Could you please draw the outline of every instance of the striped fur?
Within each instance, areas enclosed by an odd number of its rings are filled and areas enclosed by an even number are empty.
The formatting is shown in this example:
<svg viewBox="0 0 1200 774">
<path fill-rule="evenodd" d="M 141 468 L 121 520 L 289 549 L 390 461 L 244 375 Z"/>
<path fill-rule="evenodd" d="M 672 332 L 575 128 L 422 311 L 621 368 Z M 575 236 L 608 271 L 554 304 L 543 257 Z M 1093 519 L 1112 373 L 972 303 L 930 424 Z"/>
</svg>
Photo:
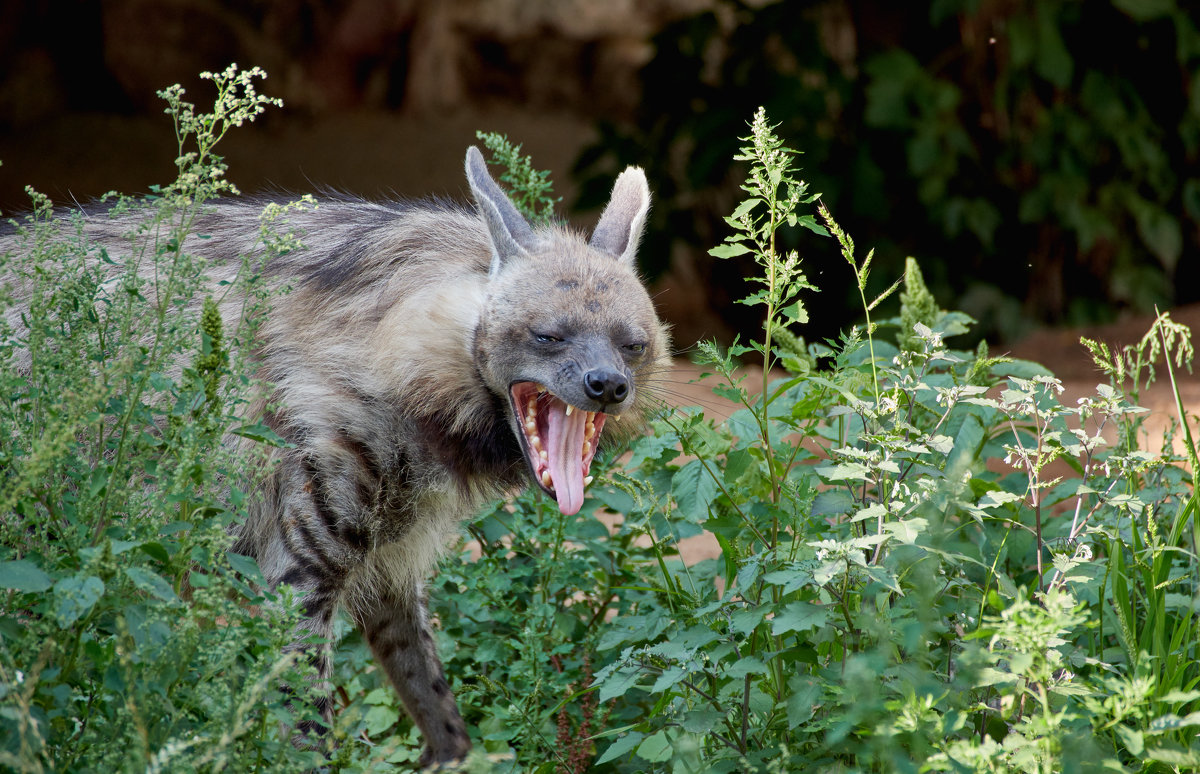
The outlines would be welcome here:
<svg viewBox="0 0 1200 774">
<path fill-rule="evenodd" d="M 335 610 L 343 606 L 356 622 L 426 740 L 425 764 L 456 760 L 469 752 L 470 742 L 433 644 L 423 585 L 445 545 L 486 501 L 535 480 L 569 513 L 578 510 L 596 438 L 637 431 L 649 407 L 649 383 L 665 363 L 669 340 L 634 269 L 634 256 L 650 199 L 643 173 L 632 168 L 623 173 L 590 241 L 559 226 L 531 228 L 492 180 L 478 151 L 471 148 L 465 165 L 475 207 L 439 201 L 377 203 L 336 196 L 290 216 L 305 248 L 272 258 L 266 269 L 272 283 L 292 289 L 276 299 L 257 341 L 256 364 L 275 392 L 254 409 L 291 446 L 276 451 L 276 464 L 236 536 L 235 551 L 255 557 L 271 585 L 288 583 L 303 593 L 303 630 L 327 639 Z M 245 252 L 256 248 L 261 202 L 219 201 L 198 225 L 186 248 L 209 259 L 212 280 L 229 278 Z M 92 216 L 86 228 L 91 239 L 116 246 L 128 223 Z M 323 650 L 310 654 L 322 678 L 314 703 L 331 719 L 329 654 Z M 221 311 L 231 318 L 240 312 L 240 298 L 226 298 Z"/>
</svg>

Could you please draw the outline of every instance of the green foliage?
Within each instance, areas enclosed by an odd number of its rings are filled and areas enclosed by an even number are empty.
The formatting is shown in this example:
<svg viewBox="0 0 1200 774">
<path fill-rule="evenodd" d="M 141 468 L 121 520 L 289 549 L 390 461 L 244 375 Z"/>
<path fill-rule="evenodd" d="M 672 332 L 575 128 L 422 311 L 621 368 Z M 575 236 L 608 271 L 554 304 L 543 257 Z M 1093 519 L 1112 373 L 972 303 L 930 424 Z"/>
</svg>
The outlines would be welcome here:
<svg viewBox="0 0 1200 774">
<path fill-rule="evenodd" d="M 653 41 L 655 54 L 637 75 L 644 95 L 632 125 L 609 124 L 580 159 L 584 203 L 599 204 L 613 172 L 628 163 L 642 164 L 656 185 L 656 205 L 648 232 L 647 269 L 662 272 L 673 240 L 691 246 L 716 243 L 736 189 L 726 161 L 739 147 L 728 128 L 761 105 L 807 151 L 813 186 L 862 240 L 878 247 L 878 277 L 900 275 L 908 255 L 929 256 L 924 268 L 932 289 L 982 321 L 975 334 L 1017 336 L 1034 320 L 1086 322 L 1105 316 L 1111 307 L 1149 308 L 1195 299 L 1194 251 L 1187 238 L 1200 222 L 1200 182 L 1195 161 L 1200 150 L 1200 30 L 1193 4 L 1176 0 L 1149 3 L 1022 0 L 1005 3 L 947 0 L 899 5 L 881 0 L 850 4 L 787 0 L 769 3 L 725 0 L 667 26 Z M 815 335 L 826 336 L 854 322 L 850 298 L 829 284 L 813 303 Z M 747 266 L 702 266 L 723 286 L 736 287 Z M 744 335 L 758 328 L 758 320 L 729 307 L 720 311 Z M 793 245 L 813 245 L 811 237 L 793 236 Z M 1024 310 L 1011 299 L 1028 299 Z"/>
<path fill-rule="evenodd" d="M 0 336 L 0 590 L 0 763 L 8 771 L 292 771 L 319 763 L 320 755 L 292 747 L 286 730 L 305 710 L 290 708 L 280 688 L 309 680 L 311 669 L 283 650 L 294 622 L 288 598 L 262 593 L 255 563 L 230 552 L 226 528 L 241 515 L 257 452 L 234 453 L 221 439 L 243 429 L 237 412 L 260 391 L 247 364 L 248 348 L 265 302 L 256 264 L 249 261 L 222 293 L 246 297 L 245 313 L 236 329 L 224 329 L 215 298 L 204 294 L 204 264 L 182 247 L 206 201 L 231 189 L 212 147 L 227 127 L 255 116 L 269 100 L 256 94 L 253 81 L 262 72 L 229 70 L 212 76 L 218 95 L 214 112 L 198 114 L 176 86 L 164 92 L 180 141 L 179 179 L 143 203 L 120 199 L 106 215 L 129 227 L 123 250 L 114 253 L 88 242 L 80 213 L 56 216 L 43 196 L 33 195 L 34 211 L 12 224 L 16 232 L 0 265 L 5 323 Z M 20 299 L 23 313 L 7 314 Z"/>
<path fill-rule="evenodd" d="M 493 132 L 476 131 L 476 136 L 492 154 L 488 163 L 502 167 L 500 181 L 510 187 L 509 195 L 519 210 L 529 219 L 536 222 L 548 222 L 554 215 L 554 209 L 562 197 L 553 197 L 549 170 L 535 170 L 530 156 L 520 154 L 521 144 L 513 145 L 505 135 Z"/>
<path fill-rule="evenodd" d="M 719 426 L 691 412 L 666 416 L 633 449 L 632 476 L 672 495 L 673 519 L 713 532 L 722 556 L 689 568 L 664 562 L 632 622 L 612 621 L 620 636 L 601 637 L 601 656 L 611 660 L 596 675 L 600 699 L 643 708 L 635 721 L 613 729 L 598 763 L 629 771 L 1164 771 L 1189 767 L 1200 751 L 1187 729 L 1198 721 L 1196 537 L 1200 532 L 1195 495 L 1183 470 L 1118 438 L 1113 446 L 1101 431 L 1116 422 L 1139 423 L 1139 410 L 1108 384 L 1072 408 L 1058 402 L 1061 386 L 1042 366 L 948 349 L 943 337 L 964 331 L 970 318 L 937 310 L 912 270 L 900 320 L 912 320 L 913 349 L 903 350 L 877 339 L 872 322 L 815 351 L 817 366 L 773 381 L 758 395 L 747 389 L 732 358 L 709 343 L 699 351 L 725 383 L 716 391 L 744 407 Z M 747 191 L 764 178 L 788 191 L 791 171 L 777 165 L 783 153 L 756 156 Z M 825 220 L 864 289 L 869 259 L 856 261 L 852 241 L 825 210 Z M 791 324 L 777 306 L 766 318 L 764 337 Z M 788 266 L 761 238 L 756 260 Z M 689 458 L 664 453 L 676 444 Z M 768 125 L 758 112 L 754 132 Z M 1183 353 L 1185 336 L 1170 346 Z M 761 146 L 780 148 L 773 135 Z"/>
</svg>

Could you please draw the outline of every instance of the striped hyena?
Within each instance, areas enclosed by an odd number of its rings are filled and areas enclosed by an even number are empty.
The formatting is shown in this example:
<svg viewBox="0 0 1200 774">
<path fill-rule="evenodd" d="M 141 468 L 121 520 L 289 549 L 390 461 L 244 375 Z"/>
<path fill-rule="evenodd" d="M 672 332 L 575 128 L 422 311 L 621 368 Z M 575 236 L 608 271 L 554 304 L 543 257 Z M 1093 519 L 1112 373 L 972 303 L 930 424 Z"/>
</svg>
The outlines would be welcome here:
<svg viewBox="0 0 1200 774">
<path fill-rule="evenodd" d="M 532 480 L 568 515 L 580 510 L 598 441 L 636 430 L 650 408 L 650 384 L 667 360 L 669 339 L 635 270 L 635 253 L 649 206 L 648 184 L 640 168 L 623 172 L 589 241 L 561 226 L 532 227 L 492 179 L 478 149 L 470 148 L 465 159 L 474 208 L 443 201 L 376 203 L 336 196 L 291 214 L 289 221 L 304 247 L 270 255 L 263 272 L 271 285 L 291 290 L 275 297 L 253 348 L 256 370 L 273 391 L 250 410 L 288 443 L 278 449 L 244 523 L 236 526 L 234 551 L 256 558 L 269 585 L 289 584 L 302 592 L 302 620 L 292 648 L 310 648 L 320 681 L 312 700 L 327 723 L 331 720 L 329 645 L 306 645 L 309 641 L 328 642 L 335 610 L 342 606 L 356 622 L 425 738 L 424 765 L 462 758 L 471 746 L 432 639 L 422 585 L 447 541 L 483 504 Z M 182 247 L 203 259 L 212 282 L 233 279 L 247 254 L 261 251 L 261 202 L 227 198 L 205 208 Z M 92 245 L 108 249 L 113 272 L 130 253 L 131 215 L 83 214 L 80 227 Z M 227 289 L 220 307 L 229 329 L 236 328 L 245 301 Z M 19 300 L 5 315 L 14 331 L 23 325 Z M 15 354 L 17 371 L 29 367 L 29 354 Z"/>
<path fill-rule="evenodd" d="M 449 537 L 488 500 L 532 480 L 568 515 L 580 510 L 596 445 L 614 418 L 620 433 L 634 430 L 650 408 L 649 384 L 668 356 L 668 337 L 635 270 L 635 254 L 650 202 L 644 172 L 633 167 L 622 173 L 589 241 L 561 226 L 531 227 L 489 175 L 479 150 L 469 148 L 465 166 L 475 208 L 439 201 L 381 204 L 340 198 L 292 217 L 305 249 L 271 259 L 266 273 L 293 290 L 278 299 L 258 335 L 262 376 L 275 387 L 265 421 L 288 442 L 248 521 L 237 529 L 235 551 L 255 557 L 270 584 L 288 583 L 303 592 L 303 632 L 327 639 L 336 607 L 345 606 L 425 737 L 424 764 L 460 759 L 471 745 L 434 646 L 422 584 Z M 213 259 L 233 261 L 258 226 L 255 207 L 220 203 L 196 230 L 212 236 L 191 248 Z M 323 685 L 331 672 L 328 651 L 313 654 Z M 328 722 L 332 708 L 324 684 L 314 701 Z"/>
</svg>

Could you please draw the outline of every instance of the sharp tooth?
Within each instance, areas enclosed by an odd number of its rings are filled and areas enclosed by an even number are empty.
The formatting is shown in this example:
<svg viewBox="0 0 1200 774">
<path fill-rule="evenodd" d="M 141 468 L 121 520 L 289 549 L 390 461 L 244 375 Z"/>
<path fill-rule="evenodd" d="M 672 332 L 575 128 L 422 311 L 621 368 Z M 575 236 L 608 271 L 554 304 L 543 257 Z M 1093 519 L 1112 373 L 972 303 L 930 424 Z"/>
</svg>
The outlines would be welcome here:
<svg viewBox="0 0 1200 774">
<path fill-rule="evenodd" d="M 570 417 L 574 410 L 573 406 L 567 403 L 565 411 L 565 416 L 566 416 Z"/>
<path fill-rule="evenodd" d="M 621 417 L 621 415 L 615 414 L 611 414 L 607 416 L 611 417 L 614 421 L 620 421 Z"/>
<path fill-rule="evenodd" d="M 552 479 L 549 470 L 544 470 L 541 474 L 541 481 L 544 486 L 548 487 L 552 487 Z"/>
<path fill-rule="evenodd" d="M 536 390 L 538 394 L 540 394 L 546 392 L 546 388 L 542 385 L 541 384 L 537 384 L 536 386 Z"/>
<path fill-rule="evenodd" d="M 594 477 L 590 475 L 586 476 L 583 480 L 584 485 L 587 486 L 591 484 L 594 479 Z"/>
</svg>

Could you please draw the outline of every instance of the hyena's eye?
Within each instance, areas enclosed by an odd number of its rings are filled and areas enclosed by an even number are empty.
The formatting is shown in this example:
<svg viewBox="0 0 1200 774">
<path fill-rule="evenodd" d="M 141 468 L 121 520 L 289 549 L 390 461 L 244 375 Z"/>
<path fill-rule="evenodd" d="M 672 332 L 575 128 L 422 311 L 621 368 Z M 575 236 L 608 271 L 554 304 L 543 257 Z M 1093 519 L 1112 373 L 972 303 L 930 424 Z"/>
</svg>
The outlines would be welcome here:
<svg viewBox="0 0 1200 774">
<path fill-rule="evenodd" d="M 536 341 L 540 343 L 558 343 L 564 340 L 560 338 L 549 334 L 543 334 L 534 332 L 533 335 Z"/>
<path fill-rule="evenodd" d="M 642 343 L 631 343 L 633 344 L 628 344 L 624 347 L 626 351 L 632 354 L 641 354 L 646 350 L 646 345 Z"/>
</svg>

